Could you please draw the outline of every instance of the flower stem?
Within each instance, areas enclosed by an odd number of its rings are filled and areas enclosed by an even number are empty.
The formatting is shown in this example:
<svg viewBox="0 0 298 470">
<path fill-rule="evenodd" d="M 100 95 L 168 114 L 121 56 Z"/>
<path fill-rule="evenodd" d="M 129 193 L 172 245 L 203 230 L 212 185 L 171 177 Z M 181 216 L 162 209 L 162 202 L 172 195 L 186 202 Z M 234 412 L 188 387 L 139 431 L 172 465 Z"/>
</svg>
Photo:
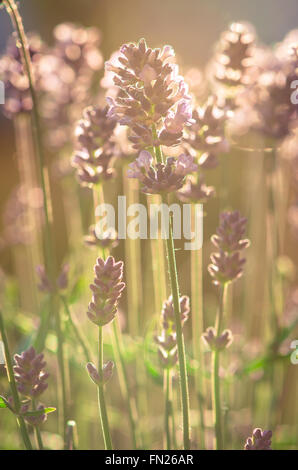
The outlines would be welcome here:
<svg viewBox="0 0 298 470">
<path fill-rule="evenodd" d="M 108 450 L 112 450 L 112 443 L 110 433 L 107 413 L 104 392 L 104 385 L 98 385 L 98 398 L 99 410 L 101 421 L 102 430 L 104 439 L 105 449 Z M 99 329 L 99 333 L 98 338 L 99 342 L 98 347 L 98 371 L 101 382 L 103 381 L 103 345 L 102 328 L 100 325 Z"/>
<path fill-rule="evenodd" d="M 21 404 L 15 380 L 9 347 L 3 320 L 2 314 L 0 311 L 0 329 L 2 340 L 4 345 L 5 363 L 6 363 L 7 375 L 10 387 L 14 402 L 14 406 L 17 413 L 19 413 L 21 406 Z M 26 450 L 32 450 L 32 446 L 26 425 L 24 420 L 22 416 L 18 415 L 16 418 L 19 429 L 25 446 Z"/>
<path fill-rule="evenodd" d="M 57 347 L 58 363 L 61 383 L 62 405 L 62 417 L 63 429 L 64 445 L 66 445 L 66 429 L 68 417 L 67 404 L 66 380 L 65 371 L 65 360 L 63 342 L 63 337 L 61 325 L 61 318 L 59 309 L 59 305 L 57 305 L 58 300 L 56 297 L 52 297 L 52 299 L 55 304 L 55 309 L 54 307 L 55 315 L 55 327 L 57 339 Z"/>
<path fill-rule="evenodd" d="M 38 425 L 34 426 L 37 442 L 39 450 L 44 450 L 41 434 L 40 430 Z M 32 405 L 33 411 L 36 411 L 36 404 L 35 400 L 32 400 Z"/>
<path fill-rule="evenodd" d="M 223 450 L 223 444 L 222 417 L 220 390 L 219 365 L 220 353 L 219 349 L 213 352 L 213 366 L 212 377 L 213 381 L 212 392 L 212 397 L 214 417 L 215 436 L 216 446 L 216 450 Z M 218 312 L 216 319 L 216 323 L 215 327 L 217 338 L 220 334 L 222 325 L 223 314 L 224 314 L 227 296 L 227 292 L 228 284 L 224 284 L 221 288 L 220 296 L 220 300 Z"/>
<path fill-rule="evenodd" d="M 90 362 L 91 360 L 91 354 L 83 336 L 80 331 L 80 330 L 74 321 L 72 317 L 68 303 L 66 297 L 62 294 L 60 297 L 64 306 L 65 311 L 67 315 L 76 337 L 83 350 L 86 362 Z"/>
<path fill-rule="evenodd" d="M 171 442 L 170 421 L 172 404 L 171 399 L 171 379 L 170 375 L 171 373 L 170 369 L 166 369 L 164 372 L 164 399 L 165 397 L 164 414 L 165 412 L 164 419 L 165 441 L 165 446 L 167 450 L 171 450 Z"/>
<path fill-rule="evenodd" d="M 178 351 L 179 371 L 180 387 L 182 407 L 183 423 L 183 435 L 184 449 L 189 451 L 190 447 L 189 416 L 189 401 L 188 382 L 186 364 L 186 358 L 184 340 L 182 330 L 180 304 L 180 298 L 179 287 L 176 263 L 175 250 L 173 236 L 172 218 L 170 218 L 169 235 L 166 241 L 166 247 L 170 282 L 174 308 L 176 332 L 177 336 L 177 347 Z M 164 161 L 161 146 L 155 148 L 155 154 L 157 162 L 161 163 Z M 162 202 L 167 205 L 167 199 L 165 193 L 162 196 Z M 156 130 L 154 126 L 153 131 L 153 136 L 156 136 Z"/>
<path fill-rule="evenodd" d="M 127 372 L 123 355 L 122 344 L 122 336 L 118 318 L 113 321 L 112 330 L 113 328 L 112 342 L 113 340 L 113 349 L 115 356 L 115 360 L 119 367 L 119 380 L 121 392 L 123 397 L 126 401 L 133 444 L 134 449 L 136 449 L 138 441 L 136 426 L 137 420 L 137 408 L 135 400 L 132 396 L 130 390 Z M 96 191 L 94 189 L 94 197 L 95 205 L 100 203 L 104 203 L 104 192 L 101 184 L 98 188 L 98 192 L 95 194 Z M 102 255 L 103 259 L 106 259 L 106 250 L 102 247 Z"/>
<path fill-rule="evenodd" d="M 116 362 L 119 366 L 118 370 L 120 386 L 123 397 L 126 401 L 129 420 L 133 445 L 133 449 L 137 449 L 138 445 L 137 431 L 136 426 L 137 418 L 136 413 L 137 415 L 136 405 L 135 401 L 131 394 L 129 385 L 128 376 L 123 355 L 121 340 L 121 334 L 118 319 L 116 318 L 113 322 L 113 345 L 114 353 L 116 358 Z"/>
<path fill-rule="evenodd" d="M 20 16 L 16 2 L 13 0 L 4 0 L 4 4 L 13 24 L 20 42 L 21 48 L 24 71 L 27 75 L 32 102 L 32 115 L 33 131 L 36 151 L 39 161 L 40 182 L 42 187 L 45 218 L 45 244 L 46 266 L 53 280 L 55 269 L 51 232 L 49 212 L 49 206 L 46 187 L 46 181 L 45 174 L 47 169 L 45 163 L 42 141 L 41 127 L 38 109 L 38 102 L 35 90 L 35 84 L 27 37 L 26 36 L 21 16 Z"/>
<path fill-rule="evenodd" d="M 192 316 L 192 326 L 193 348 L 193 355 L 197 363 L 197 368 L 195 372 L 195 386 L 196 396 L 198 401 L 200 421 L 200 443 L 201 449 L 205 449 L 205 429 L 204 410 L 203 406 L 204 404 L 203 383 L 202 372 L 204 363 L 203 362 L 203 357 L 200 339 L 203 333 L 203 289 L 202 266 L 202 260 L 203 252 L 202 254 L 202 248 L 199 250 L 191 250 L 191 282 Z"/>
<path fill-rule="evenodd" d="M 168 264 L 171 288 L 174 308 L 176 332 L 177 334 L 177 342 L 178 352 L 179 368 L 180 388 L 182 405 L 183 425 L 183 433 L 184 449 L 189 451 L 190 447 L 189 424 L 189 402 L 188 383 L 186 365 L 186 358 L 183 334 L 182 331 L 179 292 L 179 288 L 176 264 L 175 252 L 172 228 L 172 220 L 170 220 L 169 237 L 166 241 Z"/>
</svg>

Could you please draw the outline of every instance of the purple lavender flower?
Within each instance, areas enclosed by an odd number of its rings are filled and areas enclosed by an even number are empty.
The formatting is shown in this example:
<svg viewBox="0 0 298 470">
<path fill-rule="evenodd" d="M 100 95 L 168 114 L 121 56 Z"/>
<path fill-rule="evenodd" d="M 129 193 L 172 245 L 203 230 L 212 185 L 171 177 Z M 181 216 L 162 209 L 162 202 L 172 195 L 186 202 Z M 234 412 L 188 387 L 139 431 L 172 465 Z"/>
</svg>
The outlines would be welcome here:
<svg viewBox="0 0 298 470">
<path fill-rule="evenodd" d="M 47 363 L 44 360 L 44 356 L 42 353 L 38 354 L 32 346 L 20 355 L 16 354 L 14 357 L 16 364 L 14 368 L 15 379 L 17 384 L 18 391 L 27 397 L 34 398 L 39 396 L 47 389 L 48 385 L 46 381 L 49 376 L 50 375 L 43 370 Z"/>
<path fill-rule="evenodd" d="M 223 212 L 220 216 L 220 223 L 216 234 L 211 237 L 212 242 L 220 252 L 211 254 L 211 262 L 213 263 L 208 266 L 209 273 L 213 278 L 213 283 L 216 285 L 223 284 L 234 281 L 242 276 L 243 272 L 243 266 L 246 259 L 241 257 L 241 251 L 249 246 L 249 240 L 241 238 L 244 236 L 247 219 L 241 217 L 240 212 L 236 211 L 234 212 Z"/>
<path fill-rule="evenodd" d="M 5 102 L 3 106 L 4 112 L 9 119 L 20 113 L 29 112 L 32 110 L 32 101 L 27 74 L 24 73 L 20 48 L 17 47 L 15 37 L 10 37 L 7 44 L 6 53 L 0 60 L 0 79 L 5 83 Z M 38 35 L 29 33 L 28 37 L 29 47 L 29 52 L 37 82 L 38 80 L 38 65 L 41 55 L 44 51 L 44 45 Z"/>
<path fill-rule="evenodd" d="M 75 131 L 77 143 L 77 147 L 72 158 L 72 166 L 76 168 L 78 181 L 84 186 L 92 187 L 95 184 L 112 177 L 114 173 L 111 163 L 114 158 L 119 154 L 119 149 L 113 138 L 113 134 L 116 126 L 116 121 L 108 117 L 107 112 L 107 107 L 87 107 L 83 113 L 83 117 L 78 123 Z"/>
<path fill-rule="evenodd" d="M 239 211 L 235 211 L 233 212 L 224 212 L 220 214 L 220 224 L 217 230 L 217 234 L 212 236 L 211 239 L 212 242 L 215 247 L 226 252 L 230 252 L 239 251 L 244 249 L 248 247 L 250 243 L 248 239 L 244 239 L 245 231 L 247 222 L 246 218 L 241 216 Z"/>
<path fill-rule="evenodd" d="M 44 423 L 47 419 L 47 414 L 45 413 L 43 413 L 36 416 L 25 415 L 24 418 L 27 423 L 33 426 L 39 426 Z M 27 411 L 31 411 L 28 409 L 30 408 L 29 404 L 26 404 L 22 406 L 20 412 L 21 414 L 25 414 Z M 37 411 L 42 410 L 44 409 L 44 405 L 40 404 L 37 407 Z"/>
<path fill-rule="evenodd" d="M 214 327 L 208 327 L 206 331 L 202 336 L 204 340 L 209 346 L 211 350 L 215 350 L 220 351 L 229 347 L 231 344 L 233 340 L 233 336 L 231 331 L 229 330 L 225 330 L 218 336 L 216 336 L 216 332 Z"/>
<path fill-rule="evenodd" d="M 230 86 L 237 86 L 249 83 L 250 71 L 253 64 L 253 59 L 255 36 L 253 28 L 250 24 L 244 23 L 234 23 L 230 25 L 229 30 L 223 33 L 218 46 L 218 53 L 214 65 L 214 75 L 216 80 L 225 85 Z"/>
<path fill-rule="evenodd" d="M 113 97 L 108 97 L 109 111 L 109 116 L 114 117 L 122 124 L 131 127 L 132 133 L 129 138 L 135 149 L 139 150 L 150 146 L 169 145 L 176 145 L 181 141 L 183 128 L 191 123 L 191 110 L 189 105 L 190 99 L 187 87 L 183 79 L 178 73 L 178 66 L 172 62 L 174 55 L 174 51 L 170 46 L 166 46 L 162 49 L 152 49 L 147 47 L 145 40 L 141 39 L 138 44 L 130 43 L 122 46 L 115 63 L 106 63 L 106 70 L 114 75 L 114 84 L 119 87 L 121 93 Z M 152 129 L 153 125 L 158 130 L 156 136 Z"/>
<path fill-rule="evenodd" d="M 197 182 L 190 176 L 186 181 L 185 185 L 177 193 L 178 198 L 183 202 L 205 203 L 215 195 L 215 189 L 211 186 L 207 186 L 201 177 Z"/>
<path fill-rule="evenodd" d="M 90 247 L 94 247 L 109 248 L 109 251 L 119 245 L 119 241 L 117 236 L 117 232 L 111 229 L 110 229 L 106 231 L 101 234 L 100 239 L 97 235 L 95 225 L 91 225 L 89 228 L 89 234 L 84 237 L 84 244 Z"/>
<path fill-rule="evenodd" d="M 210 257 L 212 263 L 208 266 L 208 270 L 210 274 L 213 278 L 213 284 L 218 285 L 223 284 L 234 281 L 240 278 L 243 274 L 243 266 L 246 262 L 245 258 L 241 258 L 240 253 L 238 252 L 234 252 L 230 254 L 220 250 L 219 253 L 213 253 Z"/>
<path fill-rule="evenodd" d="M 56 281 L 55 285 L 53 285 L 46 272 L 45 266 L 39 265 L 35 268 L 39 279 L 38 289 L 42 292 L 50 293 L 55 291 L 55 289 L 62 290 L 66 289 L 68 286 L 68 274 L 70 267 L 68 263 L 64 263 L 62 267 L 59 275 Z"/>
<path fill-rule="evenodd" d="M 72 138 L 77 117 L 91 101 L 93 89 L 92 84 L 98 72 L 103 67 L 103 58 L 99 49 L 101 34 L 96 28 L 88 28 L 70 23 L 63 23 L 56 26 L 54 30 L 54 44 L 52 48 L 48 48 L 46 53 L 42 56 L 39 65 L 41 95 L 40 100 L 40 110 L 46 125 L 46 137 L 48 145 L 55 151 L 63 149 Z"/>
<path fill-rule="evenodd" d="M 159 345 L 158 354 L 162 367 L 167 368 L 171 368 L 178 362 L 176 330 L 175 323 L 174 307 L 172 297 L 171 295 L 169 299 L 164 302 L 161 315 L 161 319 L 162 327 L 161 334 L 155 337 L 155 342 Z M 181 296 L 180 301 L 181 321 L 182 327 L 187 320 L 190 312 L 189 299 L 187 296 Z"/>
<path fill-rule="evenodd" d="M 87 314 L 89 319 L 98 326 L 102 326 L 112 321 L 116 314 L 118 301 L 125 286 L 125 282 L 122 282 L 123 274 L 123 261 L 117 262 L 112 256 L 109 256 L 105 262 L 102 258 L 97 258 L 97 262 L 94 268 L 95 274 L 94 283 L 90 285 L 90 287 L 93 293 L 92 299 L 89 305 Z"/>
<path fill-rule="evenodd" d="M 272 450 L 271 445 L 271 443 L 272 431 L 262 431 L 262 429 L 258 428 L 257 428 L 253 430 L 252 437 L 247 438 L 246 445 L 245 443 L 244 449 L 247 450 Z"/>
<path fill-rule="evenodd" d="M 114 365 L 113 361 L 108 361 L 103 365 L 102 376 L 102 380 L 100 377 L 97 369 L 94 364 L 89 362 L 86 366 L 87 370 L 88 373 L 92 381 L 97 385 L 105 385 L 111 378 L 113 373 Z"/>
<path fill-rule="evenodd" d="M 187 150 L 192 154 L 196 154 L 200 152 L 199 166 L 204 169 L 212 169 L 218 164 L 217 155 L 224 152 L 227 152 L 229 147 L 225 135 L 225 125 L 228 115 L 224 105 L 220 106 L 219 99 L 215 96 L 210 96 L 204 106 L 199 107 L 192 112 L 192 123 L 186 130 L 183 140 Z"/>
<path fill-rule="evenodd" d="M 159 163 L 153 164 L 153 159 L 149 151 L 142 151 L 137 159 L 129 165 L 129 169 L 127 175 L 130 178 L 138 178 L 143 185 L 142 192 L 150 194 L 155 194 L 172 192 L 180 189 L 183 185 L 186 175 L 198 169 L 197 165 L 193 162 L 193 158 L 189 155 L 183 154 L 176 159 L 172 157 L 167 158 L 165 163 Z"/>
</svg>

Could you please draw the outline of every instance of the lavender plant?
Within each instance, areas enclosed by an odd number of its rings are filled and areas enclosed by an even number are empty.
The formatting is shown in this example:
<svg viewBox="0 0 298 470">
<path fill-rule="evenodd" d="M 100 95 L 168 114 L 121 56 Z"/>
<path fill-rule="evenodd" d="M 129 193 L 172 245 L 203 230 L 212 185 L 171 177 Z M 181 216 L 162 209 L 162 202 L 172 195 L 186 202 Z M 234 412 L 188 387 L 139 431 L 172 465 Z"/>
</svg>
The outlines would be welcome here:
<svg viewBox="0 0 298 470">
<path fill-rule="evenodd" d="M 243 273 L 243 266 L 246 258 L 242 258 L 242 251 L 249 246 L 249 241 L 243 238 L 245 232 L 246 218 L 242 217 L 238 211 L 234 212 L 223 212 L 220 216 L 220 223 L 216 234 L 212 236 L 211 240 L 213 244 L 219 251 L 211 255 L 211 263 L 208 268 L 209 272 L 213 279 L 212 283 L 220 288 L 219 301 L 219 306 L 216 318 L 215 328 L 208 328 L 203 337 L 213 352 L 213 369 L 212 373 L 213 381 L 213 392 L 212 399 L 214 415 L 214 421 L 216 444 L 216 449 L 223 449 L 223 438 L 221 401 L 220 394 L 219 367 L 220 352 L 228 347 L 232 341 L 232 333 L 228 330 L 222 331 L 222 326 L 226 311 L 227 293 L 229 284 L 240 278 Z"/>
<path fill-rule="evenodd" d="M 95 274 L 94 283 L 89 286 L 93 294 L 92 299 L 88 307 L 87 316 L 94 324 L 98 326 L 98 369 L 91 363 L 87 363 L 87 369 L 91 378 L 98 387 L 98 396 L 102 430 L 106 449 L 112 449 L 112 443 L 110 433 L 107 413 L 104 392 L 104 384 L 108 381 L 112 374 L 113 364 L 110 360 L 107 364 L 103 364 L 103 344 L 102 327 L 113 321 L 117 312 L 117 304 L 125 285 L 122 281 L 123 273 L 123 262 L 116 262 L 112 256 L 109 256 L 105 262 L 102 258 L 98 258 L 94 270 Z"/>
<path fill-rule="evenodd" d="M 120 124 L 127 125 L 131 130 L 130 140 L 136 149 L 154 148 L 156 163 L 152 165 L 153 157 L 148 150 L 144 150 L 131 166 L 128 176 L 138 178 L 143 184 L 143 191 L 152 194 L 158 193 L 162 195 L 162 200 L 166 202 L 166 193 L 182 187 L 184 177 L 196 169 L 192 157 L 187 155 L 181 155 L 177 160 L 165 159 L 160 145 L 170 146 L 177 145 L 181 140 L 184 126 L 191 123 L 191 111 L 190 98 L 187 92 L 187 87 L 182 77 L 178 75 L 178 67 L 168 60 L 174 56 L 174 50 L 169 46 L 165 46 L 162 50 L 148 48 L 144 39 L 141 39 L 138 44 L 130 43 L 121 47 L 117 65 L 106 63 L 106 69 L 114 73 L 114 83 L 121 89 L 121 94 L 115 98 L 108 97 L 108 102 L 110 106 L 109 115 L 119 118 Z M 181 394 L 183 417 L 184 448 L 188 449 L 190 445 L 189 430 L 189 404 L 184 341 L 180 321 L 179 289 L 172 231 L 171 226 L 170 236 L 166 243 L 171 286 L 174 305 L 177 337 Z"/>
</svg>

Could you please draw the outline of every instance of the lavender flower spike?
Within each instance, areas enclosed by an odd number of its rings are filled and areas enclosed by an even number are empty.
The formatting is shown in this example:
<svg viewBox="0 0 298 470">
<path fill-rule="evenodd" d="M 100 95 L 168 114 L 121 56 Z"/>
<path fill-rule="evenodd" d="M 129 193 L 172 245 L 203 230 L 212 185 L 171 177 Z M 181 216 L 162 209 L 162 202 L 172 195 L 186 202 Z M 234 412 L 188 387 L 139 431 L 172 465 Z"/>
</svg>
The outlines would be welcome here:
<svg viewBox="0 0 298 470">
<path fill-rule="evenodd" d="M 175 324 L 174 306 L 172 296 L 170 296 L 169 299 L 164 302 L 161 317 L 162 329 L 160 335 L 155 337 L 155 341 L 158 345 L 158 355 L 162 368 L 171 368 L 175 366 L 178 360 L 177 347 L 177 338 Z M 181 321 L 182 327 L 187 320 L 190 312 L 189 299 L 187 296 L 180 297 Z"/>
<path fill-rule="evenodd" d="M 216 333 L 215 328 L 211 327 L 210 326 L 202 336 L 204 340 L 209 346 L 211 350 L 215 350 L 220 351 L 229 347 L 231 344 L 233 340 L 233 336 L 231 331 L 229 330 L 224 330 L 222 334 L 216 337 Z"/>
<path fill-rule="evenodd" d="M 242 217 L 238 211 L 233 212 L 223 212 L 220 216 L 220 224 L 217 230 L 217 233 L 211 237 L 212 244 L 220 251 L 217 253 L 212 253 L 210 258 L 212 263 L 208 266 L 208 270 L 213 279 L 213 283 L 216 285 L 223 284 L 234 281 L 242 276 L 243 272 L 243 266 L 246 259 L 241 257 L 241 251 L 248 247 L 250 243 L 249 240 L 243 238 L 245 232 L 246 222 L 246 218 Z"/>
<path fill-rule="evenodd" d="M 112 377 L 114 365 L 113 361 L 107 361 L 103 366 L 102 375 L 102 379 L 101 379 L 97 369 L 94 364 L 89 362 L 86 366 L 89 375 L 92 381 L 97 385 L 105 385 L 110 379 Z"/>
<path fill-rule="evenodd" d="M 137 178 L 143 184 L 142 191 L 148 194 L 159 194 L 172 192 L 178 190 L 183 186 L 186 175 L 197 170 L 198 168 L 191 155 L 182 154 L 176 159 L 171 157 L 166 159 L 166 163 L 159 163 L 153 164 L 153 159 L 149 151 L 142 151 L 136 160 L 130 164 L 127 174 L 128 178 Z"/>
<path fill-rule="evenodd" d="M 89 319 L 98 326 L 102 326 L 112 321 L 116 314 L 118 301 L 125 286 L 125 282 L 122 282 L 123 274 L 123 261 L 116 262 L 113 256 L 109 256 L 106 261 L 98 257 L 94 270 L 95 274 L 94 282 L 90 286 L 93 293 L 92 299 L 89 305 L 87 314 Z"/>
<path fill-rule="evenodd" d="M 272 450 L 271 445 L 271 443 L 272 431 L 268 430 L 269 431 L 262 431 L 262 429 L 258 428 L 257 428 L 253 430 L 252 437 L 247 438 L 247 439 L 244 449 L 247 450 Z"/>
<path fill-rule="evenodd" d="M 109 108 L 108 116 L 115 118 L 120 124 L 129 126 L 132 132 L 129 138 L 135 149 L 139 150 L 154 146 L 164 145 L 169 146 L 180 144 L 183 134 L 183 127 L 192 123 L 190 102 L 191 98 L 188 94 L 188 88 L 183 79 L 179 74 L 177 65 L 173 63 L 174 51 L 170 46 L 166 46 L 162 49 L 154 49 L 147 47 L 146 40 L 142 39 L 136 44 L 132 43 L 123 45 L 120 49 L 116 63 L 106 63 L 106 70 L 114 75 L 114 85 L 119 88 L 119 93 L 115 98 L 107 97 Z M 158 132 L 151 132 L 154 127 Z"/>
<path fill-rule="evenodd" d="M 49 374 L 44 371 L 45 363 L 43 354 L 37 354 L 34 348 L 30 347 L 20 355 L 16 354 L 14 357 L 16 364 L 14 368 L 15 379 L 17 384 L 18 391 L 27 397 L 34 398 L 39 396 L 47 389 L 48 385 L 46 382 Z"/>
</svg>

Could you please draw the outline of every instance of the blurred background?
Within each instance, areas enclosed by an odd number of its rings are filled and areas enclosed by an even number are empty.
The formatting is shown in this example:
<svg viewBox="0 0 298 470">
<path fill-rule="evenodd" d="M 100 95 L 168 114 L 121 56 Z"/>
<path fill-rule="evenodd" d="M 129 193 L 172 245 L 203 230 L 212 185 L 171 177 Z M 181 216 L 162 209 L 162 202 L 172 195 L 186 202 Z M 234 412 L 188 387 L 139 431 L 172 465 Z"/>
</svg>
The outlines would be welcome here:
<svg viewBox="0 0 298 470">
<path fill-rule="evenodd" d="M 102 32 L 101 50 L 106 60 L 124 42 L 135 41 L 144 36 L 152 48 L 165 44 L 174 46 L 180 65 L 204 68 L 212 56 L 215 44 L 218 40 L 221 32 L 225 30 L 230 23 L 236 21 L 247 21 L 253 24 L 261 42 L 269 44 L 281 41 L 288 31 L 298 26 L 298 12 L 296 0 L 289 0 L 282 2 L 275 0 L 253 0 L 248 2 L 233 0 L 213 0 L 209 2 L 202 0 L 165 0 L 161 1 L 153 0 L 149 2 L 134 0 L 121 1 L 94 0 L 42 0 L 28 0 L 19 2 L 26 30 L 37 31 L 49 45 L 53 41 L 52 32 L 56 24 L 64 22 L 76 22 L 85 26 L 97 26 Z M 6 177 L 1 179 L 0 194 L 0 213 L 7 197 L 15 186 L 17 174 L 13 140 L 13 124 L 0 113 L 0 136 L 1 142 L 0 173 Z M 11 24 L 4 11 L 0 11 L 0 54 L 4 51 L 7 39 L 12 31 Z M 11 269 L 8 253 L 0 252 L 0 260 L 7 270 Z"/>
<path fill-rule="evenodd" d="M 102 34 L 100 49 L 105 60 L 124 43 L 145 37 L 149 46 L 156 47 L 169 43 L 175 49 L 179 65 L 204 69 L 213 55 L 215 44 L 231 22 L 244 21 L 254 24 L 259 42 L 269 45 L 281 41 L 288 32 L 298 26 L 297 0 L 251 0 L 246 2 L 237 0 L 161 0 L 96 0 L 21 0 L 19 4 L 26 31 L 36 31 L 50 45 L 53 41 L 52 31 L 58 23 L 71 22 L 99 28 Z M 227 359 L 225 365 L 229 371 L 224 398 L 231 399 L 236 408 L 226 413 L 225 418 L 234 424 L 237 434 L 228 436 L 230 446 L 241 449 L 245 438 L 253 427 L 269 425 L 271 409 L 276 411 L 277 433 L 281 448 L 297 448 L 298 423 L 297 382 L 298 366 L 289 366 L 289 358 L 277 366 L 278 403 L 271 399 L 271 382 L 260 380 L 266 375 L 260 364 L 252 362 L 258 357 L 262 357 L 271 334 L 271 315 L 261 316 L 264 298 L 265 281 L 263 267 L 266 223 L 260 212 L 259 225 L 251 227 L 249 219 L 249 237 L 253 231 L 252 250 L 248 258 L 245 278 L 233 287 L 235 308 L 230 319 L 238 348 L 229 364 Z M 218 296 L 207 271 L 211 249 L 210 236 L 215 232 L 223 200 L 230 209 L 238 209 L 247 217 L 253 204 L 259 204 L 254 190 L 258 175 L 260 154 L 232 148 L 227 165 L 222 163 L 209 177 L 208 183 L 216 187 L 217 197 L 208 203 L 204 227 L 204 260 L 205 328 L 213 323 Z M 72 271 L 76 270 L 75 261 L 89 269 L 91 278 L 95 254 L 83 251 L 75 231 L 79 216 L 68 216 L 81 205 L 81 219 L 78 224 L 85 234 L 92 219 L 89 190 L 79 190 L 73 177 L 71 182 L 53 181 L 53 202 L 55 215 L 54 232 L 59 265 L 71 253 L 73 263 Z M 7 309 L 15 349 L 20 350 L 29 345 L 37 324 L 35 316 L 27 313 L 36 302 L 28 292 L 29 275 L 22 265 L 22 248 L 17 244 L 10 249 L 1 244 L 1 235 L 6 220 L 0 215 L 0 264 L 4 272 L 13 279 L 16 273 L 24 280 L 18 301 L 17 286 L 12 282 L 8 287 Z M 99 424 L 95 415 L 96 399 L 93 385 L 82 372 L 83 359 L 72 342 L 69 348 L 69 376 L 72 386 L 70 390 L 72 413 L 79 418 L 80 448 L 98 448 Z M 142 417 L 144 434 L 148 433 L 147 445 L 153 448 L 160 446 L 163 407 L 159 397 L 162 384 L 158 375 L 149 360 L 146 373 L 140 378 L 143 394 L 140 399 L 141 407 L 147 414 Z M 0 213 L 2 214 L 9 196 L 19 181 L 19 166 L 14 139 L 14 124 L 0 113 Z M 143 286 L 140 286 L 143 309 L 140 313 L 141 333 L 152 328 L 152 272 L 146 268 L 150 263 L 150 249 L 142 251 Z M 111 383 L 109 405 L 116 446 L 129 449 L 129 441 L 125 432 L 126 422 L 122 412 L 123 403 L 118 400 L 118 384 L 116 376 Z M 85 319 L 85 308 L 89 290 L 82 299 L 82 291 L 87 289 L 89 279 L 82 280 L 75 271 L 71 303 L 77 315 Z M 287 233 L 285 242 L 286 270 L 290 271 L 291 282 L 296 283 L 297 242 Z M 182 293 L 190 295 L 189 255 L 180 250 L 177 254 Z M 13 30 L 7 13 L 0 9 L 0 55 L 4 52 L 7 39 Z M 143 339 L 132 341 L 128 334 L 125 340 L 127 361 L 131 370 Z M 54 419 L 49 416 L 48 433 L 44 435 L 49 447 L 61 446 Z M 236 382 L 232 392 L 227 388 L 237 370 L 239 357 L 244 365 L 246 360 L 249 365 L 246 375 Z M 55 374 L 54 356 L 56 351 L 55 336 L 51 333 L 46 342 L 47 353 L 51 355 L 50 364 L 51 372 Z M 115 183 L 118 191 L 114 194 L 114 183 L 107 188 L 108 198 L 115 198 L 115 194 L 122 194 L 123 184 L 120 174 Z M 126 314 L 130 305 L 125 293 L 121 306 L 124 313 L 121 317 L 124 330 L 127 326 Z M 57 403 L 57 393 L 53 386 L 49 391 L 49 406 Z M 115 251 L 117 259 L 124 259 L 124 242 Z M 5 448 L 15 447 L 15 439 L 5 436 Z M 77 197 L 76 191 L 80 193 L 81 200 L 72 206 L 72 196 Z M 191 338 L 191 325 L 186 327 L 186 340 Z M 92 327 L 85 320 L 84 327 L 88 336 Z M 212 420 L 209 405 L 206 420 L 210 424 Z M 105 353 L 111 357 L 111 346 L 107 343 Z M 154 421 L 149 420 L 154 402 Z M 64 193 L 68 193 L 68 200 L 61 203 Z M 95 335 L 91 331 L 89 338 L 91 345 Z M 7 426 L 12 426 L 12 419 L 6 418 Z M 15 304 L 19 310 L 15 315 L 13 308 Z M 271 401 L 270 410 L 265 406 Z M 209 448 L 212 438 L 208 435 Z M 100 69 L 99 78 L 104 74 Z M 31 277 L 32 286 L 36 281 Z M 51 153 L 49 159 L 56 157 Z"/>
</svg>

